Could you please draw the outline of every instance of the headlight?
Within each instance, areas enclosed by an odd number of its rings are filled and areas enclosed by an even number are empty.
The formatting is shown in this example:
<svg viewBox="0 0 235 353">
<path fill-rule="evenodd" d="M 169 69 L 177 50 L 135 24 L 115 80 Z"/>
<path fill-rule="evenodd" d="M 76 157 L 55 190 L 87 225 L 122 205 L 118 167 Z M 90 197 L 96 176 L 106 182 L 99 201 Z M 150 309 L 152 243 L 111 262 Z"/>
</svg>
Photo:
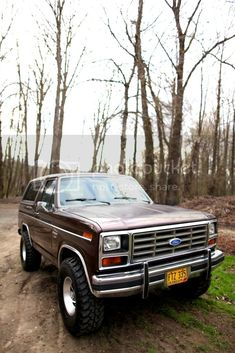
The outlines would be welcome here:
<svg viewBox="0 0 235 353">
<path fill-rule="evenodd" d="M 211 235 L 215 234 L 216 230 L 215 225 L 215 223 L 209 223 L 209 235 Z"/>
<path fill-rule="evenodd" d="M 121 248 L 121 237 L 119 236 L 105 236 L 103 239 L 103 249 L 104 251 L 108 251 L 117 250 Z"/>
</svg>

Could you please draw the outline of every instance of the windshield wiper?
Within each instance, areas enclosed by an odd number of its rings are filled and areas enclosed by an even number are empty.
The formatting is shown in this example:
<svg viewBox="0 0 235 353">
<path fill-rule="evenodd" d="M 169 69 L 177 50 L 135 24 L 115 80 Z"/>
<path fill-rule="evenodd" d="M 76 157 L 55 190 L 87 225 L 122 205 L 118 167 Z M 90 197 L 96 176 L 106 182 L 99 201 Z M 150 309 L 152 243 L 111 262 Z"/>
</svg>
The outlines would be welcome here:
<svg viewBox="0 0 235 353">
<path fill-rule="evenodd" d="M 114 199 L 118 199 L 131 200 L 137 200 L 137 198 L 133 197 L 121 196 L 123 197 L 114 197 Z"/>
<path fill-rule="evenodd" d="M 104 203 L 110 205 L 110 202 L 106 201 L 98 200 L 95 198 L 76 198 L 74 199 L 69 199 L 65 200 L 66 202 L 79 201 L 96 201 L 102 203 Z"/>
<path fill-rule="evenodd" d="M 73 199 L 68 199 L 64 200 L 67 202 L 78 201 L 94 201 L 97 199 L 93 198 L 77 198 Z"/>
<path fill-rule="evenodd" d="M 118 199 L 129 200 L 137 200 L 137 198 L 125 196 L 121 197 L 114 197 L 114 199 Z M 143 199 L 139 200 L 140 201 L 145 202 L 149 204 L 151 202 L 148 200 L 141 200 Z"/>
</svg>

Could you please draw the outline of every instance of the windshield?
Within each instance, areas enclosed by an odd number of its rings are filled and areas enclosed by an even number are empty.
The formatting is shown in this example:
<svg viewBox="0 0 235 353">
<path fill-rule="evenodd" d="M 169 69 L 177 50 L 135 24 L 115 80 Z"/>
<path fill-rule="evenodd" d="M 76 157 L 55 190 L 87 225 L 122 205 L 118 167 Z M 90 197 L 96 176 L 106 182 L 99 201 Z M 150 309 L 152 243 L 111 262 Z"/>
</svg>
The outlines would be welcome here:
<svg viewBox="0 0 235 353">
<path fill-rule="evenodd" d="M 59 195 L 60 201 L 60 205 L 64 206 L 68 205 L 70 206 L 74 204 L 88 204 L 101 203 L 109 205 L 110 204 L 120 203 L 141 202 L 149 203 L 152 202 L 143 189 L 134 178 L 126 176 L 108 177 L 80 176 L 82 177 L 61 177 Z"/>
</svg>

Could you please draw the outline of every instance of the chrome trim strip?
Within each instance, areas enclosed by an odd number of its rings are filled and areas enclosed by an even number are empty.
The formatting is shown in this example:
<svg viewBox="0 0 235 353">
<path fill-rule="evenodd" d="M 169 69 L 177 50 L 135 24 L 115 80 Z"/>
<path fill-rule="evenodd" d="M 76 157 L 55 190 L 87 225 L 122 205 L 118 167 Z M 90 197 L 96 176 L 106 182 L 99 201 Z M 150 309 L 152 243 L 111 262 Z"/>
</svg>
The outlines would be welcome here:
<svg viewBox="0 0 235 353">
<path fill-rule="evenodd" d="M 20 211 L 23 215 L 38 221 L 39 222 L 40 222 L 49 226 L 52 228 L 54 228 L 69 234 L 77 237 L 81 238 L 90 242 L 93 240 L 88 238 L 82 236 L 82 235 L 74 233 L 64 229 L 64 228 L 59 227 L 47 222 L 41 220 L 37 218 L 30 215 L 23 213 L 25 212 Z"/>
<path fill-rule="evenodd" d="M 81 253 L 76 249 L 68 245 L 65 244 L 61 246 L 59 251 L 58 254 L 58 269 L 60 269 L 61 261 L 60 263 L 61 252 L 64 248 L 68 249 L 73 252 L 78 256 L 81 261 L 83 268 L 85 272 L 86 277 L 91 293 L 95 295 L 91 285 L 89 276 L 87 268 L 86 263 Z"/>
<path fill-rule="evenodd" d="M 131 296 L 139 293 L 142 286 L 141 285 L 139 286 L 135 286 L 130 288 L 126 288 L 116 289 L 106 290 L 100 291 L 94 290 L 93 294 L 97 297 L 103 298 L 112 297 L 116 297 Z"/>
<path fill-rule="evenodd" d="M 205 220 L 203 221 L 198 221 L 186 223 L 179 223 L 168 225 L 158 226 L 145 228 L 141 228 L 121 231 L 114 231 L 102 232 L 101 235 L 112 235 L 130 234 L 142 232 L 148 232 L 160 230 L 171 229 L 179 228 L 184 227 L 190 227 L 196 225 L 205 225 L 210 223 L 210 220 Z"/>
<path fill-rule="evenodd" d="M 136 270 L 136 274 L 133 270 L 133 272 L 124 272 L 123 275 L 117 274 L 119 275 L 115 275 L 115 273 L 112 278 L 112 274 L 108 275 L 109 276 L 105 275 L 104 276 L 100 275 L 99 277 L 95 275 L 92 276 L 92 283 L 93 285 L 110 284 L 114 283 L 115 280 L 115 283 L 127 283 L 131 280 L 141 279 L 140 278 L 140 274 L 139 270 L 138 273 Z"/>
</svg>

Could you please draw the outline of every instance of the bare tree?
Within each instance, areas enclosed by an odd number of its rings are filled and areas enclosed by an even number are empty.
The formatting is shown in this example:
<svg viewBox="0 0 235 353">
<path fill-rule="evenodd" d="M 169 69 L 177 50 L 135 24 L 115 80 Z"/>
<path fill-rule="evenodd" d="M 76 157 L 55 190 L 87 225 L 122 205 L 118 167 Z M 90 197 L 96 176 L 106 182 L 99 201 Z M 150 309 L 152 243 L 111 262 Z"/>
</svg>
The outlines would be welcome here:
<svg viewBox="0 0 235 353">
<path fill-rule="evenodd" d="M 135 56 L 139 81 L 140 81 L 141 102 L 142 108 L 142 114 L 143 126 L 145 137 L 145 158 L 144 185 L 150 196 L 155 200 L 155 196 L 154 169 L 154 149 L 153 142 L 152 125 L 148 110 L 147 87 L 147 83 L 145 67 L 145 63 L 142 55 L 141 32 L 141 25 L 143 14 L 143 0 L 139 0 L 138 5 L 138 12 L 137 19 L 135 25 L 136 30 L 135 35 Z"/>
<path fill-rule="evenodd" d="M 208 49 L 204 50 L 200 58 L 194 63 L 185 78 L 185 62 L 186 56 L 196 36 L 199 21 L 200 13 L 199 9 L 201 4 L 201 0 L 198 0 L 190 15 L 189 14 L 184 30 L 182 27 L 182 18 L 181 14 L 182 4 L 182 0 L 173 0 L 171 1 L 165 0 L 167 5 L 173 13 L 174 20 L 177 32 L 177 58 L 176 63 L 172 58 L 165 47 L 162 43 L 159 37 L 158 38 L 160 44 L 171 63 L 176 73 L 176 91 L 174 95 L 174 105 L 172 129 L 169 147 L 169 154 L 168 158 L 169 162 L 168 185 L 167 200 L 167 204 L 175 204 L 179 203 L 180 199 L 181 166 L 181 150 L 183 111 L 184 96 L 185 90 L 193 74 L 197 68 L 210 53 L 216 48 L 235 37 L 235 34 L 217 41 Z M 189 37 L 189 31 L 192 26 L 194 27 L 192 32 Z"/>
<path fill-rule="evenodd" d="M 93 172 L 97 171 L 101 171 L 103 152 L 104 145 L 107 132 L 110 126 L 110 123 L 113 118 L 121 113 L 119 110 L 118 112 L 116 107 L 114 113 L 110 114 L 110 105 L 112 93 L 112 89 L 109 90 L 107 98 L 103 106 L 100 101 L 98 105 L 98 110 L 94 117 L 94 124 L 93 129 L 91 132 L 93 144 L 93 153 L 91 171 Z M 98 165 L 98 156 L 100 152 L 100 160 Z"/>
<path fill-rule="evenodd" d="M 166 191 L 165 187 L 166 183 L 166 176 L 167 178 L 166 172 L 165 153 L 164 146 L 165 142 L 169 148 L 169 144 L 167 140 L 166 140 L 164 124 L 163 119 L 163 115 L 162 104 L 158 96 L 154 91 L 151 78 L 150 75 L 149 67 L 146 67 L 147 71 L 148 79 L 148 86 L 149 86 L 153 101 L 154 109 L 155 109 L 157 126 L 159 145 L 159 160 L 158 167 L 159 173 L 158 184 L 159 188 L 158 195 L 158 200 L 161 204 L 165 202 Z"/>
<path fill-rule="evenodd" d="M 1 112 L 2 114 L 1 109 L 1 103 L 0 106 L 0 198 L 4 197 L 3 196 L 3 158 L 2 141 L 2 129 Z"/>
<path fill-rule="evenodd" d="M 127 76 L 124 72 L 121 66 L 122 65 L 117 64 L 115 60 L 111 59 L 111 61 L 115 66 L 117 68 L 118 72 L 121 76 L 121 80 L 116 80 L 112 78 L 110 79 L 102 79 L 92 78 L 92 81 L 105 82 L 111 83 L 120 84 L 123 86 L 124 90 L 123 99 L 124 97 L 124 105 L 122 113 L 122 124 L 120 142 L 120 150 L 119 169 L 119 173 L 124 174 L 126 173 L 126 148 L 127 138 L 126 136 L 127 124 L 129 113 L 128 104 L 129 106 L 129 91 L 131 82 L 135 73 L 136 64 L 135 63 L 135 59 L 133 65 L 133 66 L 128 77 Z M 108 23 L 108 27 L 112 35 L 117 41 L 117 38 L 113 32 L 109 24 Z"/>
<path fill-rule="evenodd" d="M 98 171 L 98 163 L 97 165 L 98 154 L 104 143 L 106 135 L 109 125 L 110 118 L 107 114 L 105 105 L 102 110 L 101 105 L 101 103 L 99 103 L 97 114 L 97 115 L 94 116 L 94 131 L 93 129 L 92 134 L 93 146 L 94 146 L 92 162 L 91 171 L 93 172 Z M 102 156 L 101 155 L 100 160 L 102 160 Z"/>
<path fill-rule="evenodd" d="M 137 80 L 136 97 L 136 105 L 135 114 L 134 131 L 134 143 L 133 158 L 132 175 L 135 179 L 137 175 L 137 143 L 138 125 L 139 107 L 139 80 Z"/>
<path fill-rule="evenodd" d="M 222 62 L 221 63 L 220 61 L 219 70 L 219 74 L 217 88 L 217 100 L 215 116 L 214 138 L 213 143 L 213 154 L 212 163 L 211 174 L 212 178 L 211 179 L 211 184 L 210 191 L 213 195 L 214 194 L 216 189 L 216 178 L 219 165 L 219 155 L 220 135 L 220 131 L 221 111 L 221 99 L 222 79 Z M 222 49 L 221 58 L 221 62 L 223 57 L 224 46 Z"/>
<path fill-rule="evenodd" d="M 34 166 L 34 176 L 37 177 L 38 175 L 38 162 L 41 151 L 40 146 L 42 131 L 42 113 L 45 100 L 47 94 L 51 85 L 51 80 L 49 80 L 46 72 L 45 71 L 45 64 L 43 56 L 39 46 L 39 60 L 35 60 L 35 68 L 33 71 L 34 79 L 36 87 L 35 96 L 36 94 L 36 105 L 37 109 L 36 124 L 36 139 L 35 143 Z M 44 137 L 46 132 L 44 128 Z"/>
<path fill-rule="evenodd" d="M 1 90 L 0 95 L 0 198 L 4 197 L 3 196 L 4 188 L 3 171 L 4 169 L 3 156 L 2 135 L 2 106 L 3 104 L 2 95 L 5 89 L 5 87 Z M 3 62 L 11 48 L 5 49 L 5 44 L 13 23 L 13 17 L 11 17 L 11 18 L 6 27 L 6 28 L 1 30 L 0 35 L 0 66 L 2 62 Z M 4 19 L 4 12 L 2 12 L 0 16 L 1 23 L 3 23 Z"/>
<path fill-rule="evenodd" d="M 49 7 L 53 16 L 54 24 L 51 24 L 50 20 L 47 20 L 48 27 L 50 32 L 44 34 L 45 43 L 55 59 L 57 72 L 56 87 L 56 93 L 54 115 L 53 136 L 51 156 L 50 167 L 50 172 L 55 173 L 59 172 L 60 155 L 64 117 L 64 113 L 67 96 L 69 88 L 71 87 L 75 78 L 80 62 L 85 50 L 84 47 L 74 68 L 71 71 L 70 59 L 71 61 L 71 49 L 74 37 L 75 25 L 74 25 L 76 17 L 75 14 L 70 14 L 67 20 L 65 13 L 65 6 L 68 0 L 58 0 L 54 1 L 50 0 L 45 0 Z M 55 47 L 55 52 L 51 47 L 51 42 Z"/>
<path fill-rule="evenodd" d="M 23 81 L 21 73 L 21 69 L 19 61 L 19 57 L 18 59 L 17 68 L 18 79 L 19 93 L 18 95 L 19 99 L 18 111 L 19 109 L 19 119 L 22 123 L 22 128 L 24 132 L 24 142 L 25 140 L 24 149 L 25 154 L 24 161 L 24 183 L 25 185 L 29 182 L 30 178 L 29 167 L 29 163 L 28 142 L 28 118 L 29 90 L 30 92 L 29 83 L 29 78 L 26 84 Z"/>
<path fill-rule="evenodd" d="M 121 74 L 123 79 L 122 81 L 124 88 L 124 107 L 122 115 L 122 127 L 121 131 L 120 150 L 119 173 L 124 174 L 126 173 L 126 145 L 127 141 L 126 132 L 127 128 L 128 112 L 129 92 L 130 85 L 133 77 L 134 75 L 136 65 L 134 60 L 134 63 L 130 73 L 129 78 L 126 78 L 126 77 L 120 66 L 117 66 L 118 70 Z"/>
<path fill-rule="evenodd" d="M 185 177 L 184 193 L 186 197 L 191 197 L 196 194 L 198 194 L 198 184 L 199 162 L 199 158 L 201 143 L 201 138 L 203 126 L 203 122 L 205 117 L 205 107 L 206 97 L 204 97 L 203 88 L 203 69 L 201 66 L 201 72 L 200 95 L 200 105 L 199 109 L 198 122 L 196 130 L 196 133 L 192 142 L 192 147 L 189 165 L 187 169 L 188 169 L 188 171 Z"/>
<path fill-rule="evenodd" d="M 230 171 L 230 176 L 231 190 L 231 194 L 234 195 L 235 193 L 235 177 L 234 173 L 235 165 L 235 107 L 233 107 L 233 121 L 232 136 L 231 153 Z"/>
<path fill-rule="evenodd" d="M 145 163 L 144 186 L 147 191 L 152 198 L 155 198 L 154 186 L 154 151 L 152 131 L 152 125 L 148 109 L 147 86 L 147 81 L 145 68 L 145 64 L 142 53 L 141 35 L 142 31 L 141 27 L 143 14 L 143 0 L 138 0 L 138 8 L 137 17 L 136 21 L 132 21 L 132 23 L 135 27 L 135 33 L 133 39 L 128 28 L 127 22 L 124 19 L 125 30 L 126 36 L 133 49 L 133 53 L 127 49 L 117 37 L 111 28 L 110 24 L 108 19 L 108 27 L 112 36 L 113 36 L 121 48 L 131 57 L 134 62 L 133 71 L 136 65 L 137 71 L 138 79 L 140 83 L 140 95 L 141 99 L 142 115 L 143 127 L 145 138 Z M 124 116 L 122 128 L 121 148 L 120 165 L 120 170 L 125 156 L 125 151 L 126 135 L 125 137 L 126 126 L 125 122 L 127 118 Z"/>
</svg>

